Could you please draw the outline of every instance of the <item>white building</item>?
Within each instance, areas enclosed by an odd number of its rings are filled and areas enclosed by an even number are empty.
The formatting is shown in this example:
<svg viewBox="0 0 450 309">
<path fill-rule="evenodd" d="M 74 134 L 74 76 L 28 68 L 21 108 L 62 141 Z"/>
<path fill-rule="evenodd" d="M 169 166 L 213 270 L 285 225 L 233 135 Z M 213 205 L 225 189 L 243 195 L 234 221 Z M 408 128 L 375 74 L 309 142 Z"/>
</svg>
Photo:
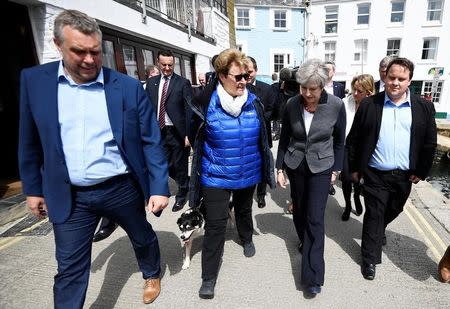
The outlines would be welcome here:
<svg viewBox="0 0 450 309">
<path fill-rule="evenodd" d="M 378 67 L 379 62 L 385 55 L 396 55 L 407 58 L 414 62 L 415 68 L 413 79 L 410 87 L 413 92 L 422 95 L 431 93 L 433 98 L 438 118 L 444 118 L 450 115 L 450 44 L 449 40 L 450 26 L 450 0 L 368 0 L 364 1 L 344 0 L 339 1 L 331 0 L 312 0 L 308 9 L 306 35 L 306 58 L 316 58 L 335 61 L 337 67 L 334 79 L 345 83 L 348 90 L 353 76 L 364 73 L 372 74 L 375 80 L 379 80 Z"/>
<path fill-rule="evenodd" d="M 142 81 L 146 80 L 145 69 L 147 65 L 156 63 L 157 54 L 160 49 L 171 49 L 175 57 L 175 72 L 189 79 L 193 84 L 197 83 L 197 73 L 211 71 L 210 58 L 224 49 L 235 45 L 234 32 L 230 30 L 230 22 L 233 18 L 234 11 L 233 7 L 234 1 L 218 0 L 10 0 L 2 0 L 0 4 L 0 17 L 4 22 L 0 28 L 1 37 L 4 43 L 3 64 L 2 74 L 6 77 L 2 84 L 2 90 L 0 96 L 0 138 L 2 142 L 2 158 L 0 168 L 0 186 L 18 180 L 17 159 L 17 152 L 19 101 L 19 80 L 20 72 L 23 68 L 61 59 L 53 43 L 53 25 L 56 15 L 66 8 L 79 10 L 95 18 L 98 22 L 103 33 L 103 64 Z"/>
</svg>

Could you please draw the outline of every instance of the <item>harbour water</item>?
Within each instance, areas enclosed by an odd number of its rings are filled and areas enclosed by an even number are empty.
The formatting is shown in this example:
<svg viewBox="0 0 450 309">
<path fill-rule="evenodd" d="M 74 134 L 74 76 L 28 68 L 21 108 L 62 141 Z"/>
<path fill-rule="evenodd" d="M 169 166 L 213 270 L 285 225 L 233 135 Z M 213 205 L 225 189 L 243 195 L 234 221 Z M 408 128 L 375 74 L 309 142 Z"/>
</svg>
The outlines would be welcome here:
<svg viewBox="0 0 450 309">
<path fill-rule="evenodd" d="M 449 154 L 443 151 L 437 151 L 430 174 L 430 175 L 427 179 L 432 185 L 434 187 L 439 190 L 448 198 L 450 198 L 450 161 Z"/>
</svg>

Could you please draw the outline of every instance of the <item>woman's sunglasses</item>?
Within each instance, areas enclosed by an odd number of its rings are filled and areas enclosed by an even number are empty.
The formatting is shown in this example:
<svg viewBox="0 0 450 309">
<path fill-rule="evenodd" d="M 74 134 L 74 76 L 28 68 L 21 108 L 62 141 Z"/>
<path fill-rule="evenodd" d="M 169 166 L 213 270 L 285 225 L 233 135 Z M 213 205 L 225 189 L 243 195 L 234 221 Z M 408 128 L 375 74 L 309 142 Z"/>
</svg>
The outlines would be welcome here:
<svg viewBox="0 0 450 309">
<path fill-rule="evenodd" d="M 233 76 L 236 82 L 238 82 L 242 80 L 243 77 L 246 82 L 249 78 L 250 76 L 251 75 L 247 73 L 235 75 L 230 73 L 227 74 Z"/>
</svg>

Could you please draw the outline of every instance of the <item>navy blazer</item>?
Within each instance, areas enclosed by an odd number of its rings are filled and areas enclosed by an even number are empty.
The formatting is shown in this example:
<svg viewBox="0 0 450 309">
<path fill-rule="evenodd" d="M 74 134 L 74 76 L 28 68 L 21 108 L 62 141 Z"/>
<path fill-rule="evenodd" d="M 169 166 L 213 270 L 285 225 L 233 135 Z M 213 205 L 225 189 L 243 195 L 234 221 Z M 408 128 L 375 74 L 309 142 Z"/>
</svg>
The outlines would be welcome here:
<svg viewBox="0 0 450 309">
<path fill-rule="evenodd" d="M 333 81 L 333 94 L 338 97 L 342 99 L 345 97 L 345 91 L 344 87 L 341 83 Z"/>
<path fill-rule="evenodd" d="M 264 109 L 264 117 L 266 124 L 267 133 L 268 139 L 268 143 L 270 148 L 273 146 L 272 141 L 270 121 L 273 120 L 274 112 L 277 98 L 270 85 L 264 82 L 256 80 L 255 86 L 251 85 L 252 84 L 247 84 L 247 89 L 254 93 L 260 100 L 263 105 Z"/>
<path fill-rule="evenodd" d="M 184 139 L 189 134 L 190 116 L 191 115 L 189 105 L 192 99 L 192 89 L 190 81 L 174 73 L 173 73 L 167 90 L 166 107 L 166 112 L 180 136 Z M 148 79 L 145 91 L 146 91 L 156 111 L 158 107 L 159 99 L 158 93 L 161 75 L 157 75 Z"/>
<path fill-rule="evenodd" d="M 357 172 L 364 174 L 377 143 L 381 126 L 385 94 L 384 91 L 364 99 L 357 111 L 350 131 L 347 138 L 346 143 L 349 153 L 349 158 L 350 168 L 352 172 Z M 423 179 L 427 176 L 431 168 L 437 144 L 437 134 L 435 118 L 435 110 L 433 104 L 411 93 L 411 109 L 412 117 L 410 143 L 410 153 L 409 157 L 411 173 Z"/>
<path fill-rule="evenodd" d="M 21 74 L 20 95 L 19 150 L 19 167 L 24 194 L 28 196 L 44 196 L 48 209 L 49 219 L 54 223 L 63 223 L 71 213 L 72 205 L 71 185 L 63 151 L 58 118 L 58 79 L 57 74 L 60 61 L 57 61 L 23 70 Z M 160 137 L 160 132 L 153 108 L 139 81 L 118 72 L 103 67 L 105 93 L 109 119 L 113 135 L 123 159 L 131 173 L 138 181 L 146 200 L 152 195 L 162 195 L 169 196 L 167 163 Z"/>
</svg>

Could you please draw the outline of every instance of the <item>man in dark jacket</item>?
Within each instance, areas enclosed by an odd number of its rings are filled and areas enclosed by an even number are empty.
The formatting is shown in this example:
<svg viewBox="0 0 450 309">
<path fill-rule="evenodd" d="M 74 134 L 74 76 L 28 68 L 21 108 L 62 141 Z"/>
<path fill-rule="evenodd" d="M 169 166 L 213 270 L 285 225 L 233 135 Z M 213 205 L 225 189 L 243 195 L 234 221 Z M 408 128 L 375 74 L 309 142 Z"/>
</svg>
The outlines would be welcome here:
<svg viewBox="0 0 450 309">
<path fill-rule="evenodd" d="M 433 104 L 411 93 L 409 89 L 414 69 L 414 64 L 406 58 L 396 58 L 390 62 L 387 68 L 385 91 L 364 99 L 357 111 L 347 141 L 349 149 L 349 160 L 353 181 L 358 182 L 363 178 L 365 207 L 361 249 L 362 257 L 361 271 L 364 278 L 372 281 L 375 277 L 375 265 L 381 263 L 382 246 L 385 242 L 385 228 L 391 222 L 402 212 L 411 190 L 412 183 L 417 183 L 428 175 L 434 157 L 437 141 L 437 136 L 435 118 L 435 110 Z"/>
<path fill-rule="evenodd" d="M 266 126 L 267 132 L 268 144 L 271 149 L 272 143 L 271 127 L 270 122 L 272 119 L 277 97 L 269 84 L 256 80 L 257 70 L 257 65 L 256 60 L 252 57 L 248 57 L 250 61 L 249 60 L 247 71 L 250 76 L 247 82 L 247 89 L 255 94 L 260 100 L 263 105 L 264 109 L 264 115 Z M 257 187 L 257 204 L 259 208 L 264 208 L 266 205 L 265 199 L 266 191 L 266 183 L 260 183 Z"/>
</svg>

